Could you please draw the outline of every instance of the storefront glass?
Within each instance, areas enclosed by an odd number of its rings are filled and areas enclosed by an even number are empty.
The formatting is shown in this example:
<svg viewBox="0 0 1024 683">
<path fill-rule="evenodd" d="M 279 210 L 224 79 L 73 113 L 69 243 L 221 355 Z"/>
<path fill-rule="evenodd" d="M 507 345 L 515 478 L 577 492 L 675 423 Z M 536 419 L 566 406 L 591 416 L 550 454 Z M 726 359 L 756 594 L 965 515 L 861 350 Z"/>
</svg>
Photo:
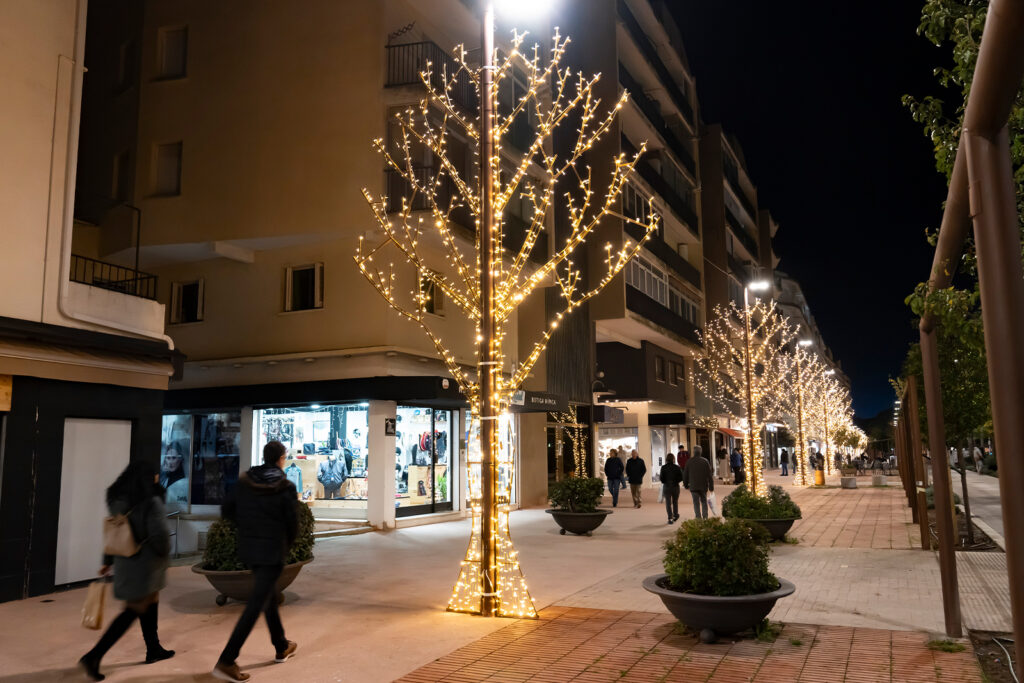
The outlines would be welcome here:
<svg viewBox="0 0 1024 683">
<path fill-rule="evenodd" d="M 285 474 L 295 484 L 301 499 L 311 503 L 319 515 L 327 511 L 328 516 L 344 517 L 344 510 L 365 510 L 367 503 L 368 403 L 325 405 L 314 404 L 307 406 L 262 409 L 253 412 L 257 435 L 253 457 L 255 463 L 261 461 L 263 445 L 272 440 L 280 441 L 287 449 Z"/>
<path fill-rule="evenodd" d="M 187 511 L 193 506 L 205 505 L 220 506 L 237 484 L 240 467 L 241 412 L 219 413 L 165 415 L 162 422 L 161 467 L 160 482 L 167 490 L 167 506 L 169 510 Z"/>
<path fill-rule="evenodd" d="M 497 466 L 498 476 L 497 504 L 516 503 L 518 499 L 513 477 L 516 463 L 517 434 L 515 428 L 516 423 L 514 415 L 505 413 L 498 417 L 499 449 Z M 470 500 L 479 500 L 481 495 L 481 475 L 480 420 L 472 420 L 472 414 L 466 410 L 464 424 L 467 448 L 467 461 L 469 473 L 468 496 Z M 507 490 L 508 498 L 504 497 Z"/>
<path fill-rule="evenodd" d="M 452 510 L 452 475 L 455 461 L 453 439 L 453 412 L 448 410 L 436 410 L 426 407 L 398 406 L 396 417 L 395 475 L 396 479 L 396 516 L 403 516 L 448 510 Z"/>
<path fill-rule="evenodd" d="M 638 448 L 638 431 L 636 427 L 599 427 L 598 434 L 598 467 L 597 476 L 604 478 L 604 465 L 613 447 L 618 449 L 624 462 L 629 456 L 631 451 Z"/>
</svg>

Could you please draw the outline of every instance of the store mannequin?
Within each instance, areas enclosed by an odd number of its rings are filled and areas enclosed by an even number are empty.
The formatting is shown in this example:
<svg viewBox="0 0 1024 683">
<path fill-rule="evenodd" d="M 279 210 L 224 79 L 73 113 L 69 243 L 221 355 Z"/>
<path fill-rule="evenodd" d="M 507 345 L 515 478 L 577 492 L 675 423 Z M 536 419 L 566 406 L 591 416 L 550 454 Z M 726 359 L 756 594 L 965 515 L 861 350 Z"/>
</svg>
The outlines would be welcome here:
<svg viewBox="0 0 1024 683">
<path fill-rule="evenodd" d="M 348 476 L 348 472 L 344 458 L 339 458 L 333 453 L 328 456 L 326 461 L 320 463 L 317 478 L 324 488 L 324 498 L 329 499 L 340 498 L 340 488 Z"/>
</svg>

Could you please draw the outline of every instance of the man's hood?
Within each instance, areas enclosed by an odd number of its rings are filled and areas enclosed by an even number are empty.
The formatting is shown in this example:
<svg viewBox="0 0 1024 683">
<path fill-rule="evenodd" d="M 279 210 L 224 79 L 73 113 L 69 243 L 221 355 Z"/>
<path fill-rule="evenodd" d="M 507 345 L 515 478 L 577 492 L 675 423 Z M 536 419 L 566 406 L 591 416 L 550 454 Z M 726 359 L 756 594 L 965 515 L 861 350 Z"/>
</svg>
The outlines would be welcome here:
<svg viewBox="0 0 1024 683">
<path fill-rule="evenodd" d="M 288 487 L 289 482 L 281 469 L 273 465 L 264 465 L 250 468 L 240 479 L 258 493 L 263 493 L 270 494 L 279 492 Z"/>
</svg>

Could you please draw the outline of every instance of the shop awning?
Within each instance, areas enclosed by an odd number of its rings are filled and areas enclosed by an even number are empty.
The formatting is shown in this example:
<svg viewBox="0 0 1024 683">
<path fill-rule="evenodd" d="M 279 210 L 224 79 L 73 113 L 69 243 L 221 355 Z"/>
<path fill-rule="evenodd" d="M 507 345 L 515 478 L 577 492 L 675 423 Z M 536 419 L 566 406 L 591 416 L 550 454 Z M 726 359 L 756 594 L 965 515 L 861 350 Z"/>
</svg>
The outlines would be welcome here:
<svg viewBox="0 0 1024 683">
<path fill-rule="evenodd" d="M 724 433 L 731 436 L 735 438 L 744 439 L 746 435 L 745 433 L 740 431 L 728 428 L 722 427 L 718 427 L 717 431 Z"/>
</svg>

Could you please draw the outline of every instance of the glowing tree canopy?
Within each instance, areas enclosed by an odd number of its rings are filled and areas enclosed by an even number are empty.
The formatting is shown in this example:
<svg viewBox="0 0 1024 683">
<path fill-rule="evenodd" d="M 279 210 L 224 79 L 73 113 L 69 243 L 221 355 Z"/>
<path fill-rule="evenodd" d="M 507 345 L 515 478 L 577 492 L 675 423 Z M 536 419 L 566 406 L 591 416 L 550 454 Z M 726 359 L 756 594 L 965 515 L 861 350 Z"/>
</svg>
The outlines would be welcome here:
<svg viewBox="0 0 1024 683">
<path fill-rule="evenodd" d="M 795 335 L 795 330 L 777 310 L 774 302 L 756 299 L 754 303 L 742 309 L 730 302 L 729 308 L 715 307 L 714 316 L 707 321 L 701 334 L 704 351 L 695 359 L 698 370 L 695 377 L 698 386 L 714 403 L 716 407 L 739 421 L 746 421 L 747 436 L 744 440 L 744 455 L 746 480 L 751 491 L 762 496 L 768 492 L 762 474 L 761 432 L 767 420 L 784 413 L 786 376 L 790 373 L 791 357 L 784 351 Z"/>
<path fill-rule="evenodd" d="M 783 410 L 784 414 L 783 420 L 789 425 L 796 436 L 796 445 L 794 449 L 794 484 L 805 487 L 811 483 L 808 477 L 808 440 L 814 433 L 814 422 L 811 414 L 816 388 L 816 383 L 822 376 L 826 368 L 820 357 L 814 352 L 798 344 L 792 354 L 792 371 L 782 375 Z"/>
<path fill-rule="evenodd" d="M 821 451 L 824 456 L 826 475 L 832 475 L 834 466 L 833 457 L 838 435 L 841 429 L 852 423 L 852 406 L 848 391 L 831 375 L 826 372 L 818 375 L 811 385 L 809 408 L 812 436 L 818 437 L 821 443 Z"/>
<path fill-rule="evenodd" d="M 528 55 L 521 51 L 525 34 L 513 32 L 511 48 L 503 57 L 495 50 L 489 91 L 484 70 L 470 65 L 462 45 L 455 49 L 455 73 L 433 74 L 431 64 L 421 75 L 428 97 L 395 116 L 396 136 L 373 141 L 389 172 L 398 177 L 405 193 L 400 202 L 363 190 L 381 235 L 374 246 L 360 245 L 354 259 L 367 280 L 401 316 L 421 327 L 470 404 L 473 415 L 496 421 L 532 370 L 561 320 L 598 292 L 621 271 L 642 246 L 625 241 L 621 249 L 606 245 L 605 268 L 584 278 L 572 259 L 605 218 L 612 217 L 642 226 L 645 240 L 657 229 L 658 216 L 651 210 L 647 224 L 621 215 L 619 197 L 643 149 L 634 157 L 619 156 L 602 184 L 583 159 L 600 136 L 611 134 L 613 121 L 626 100 L 626 94 L 603 110 L 594 90 L 598 76 L 589 77 L 560 66 L 569 40 L 555 33 L 547 62 L 536 45 Z M 488 434 L 487 444 L 470 438 L 469 506 L 473 515 L 473 534 L 448 610 L 506 616 L 536 615 L 507 529 L 512 466 L 508 448 L 502 448 L 500 429 L 479 429 L 479 420 L 472 433 Z M 517 308 L 534 292 L 554 287 L 562 303 L 523 358 L 505 343 Z M 474 338 L 468 339 L 468 327 L 458 344 L 438 330 L 428 308 L 438 292 L 477 330 Z M 552 244 L 552 255 L 539 265 L 530 260 L 540 240 L 546 242 L 556 203 L 567 218 L 564 240 Z M 467 87 L 475 89 L 482 111 L 493 112 L 493 145 L 487 145 L 484 118 L 460 105 L 456 95 Z M 514 244 L 507 238 L 505 215 L 515 201 L 527 225 Z M 510 90 L 514 71 L 526 78 L 527 88 L 509 107 L 498 107 L 498 92 Z M 527 128 L 534 136 L 525 151 L 501 150 L 507 134 Z M 468 344 L 477 343 L 476 373 L 459 362 L 453 349 Z M 478 149 L 470 164 L 465 140 L 481 143 L 494 154 L 483 164 Z M 492 225 L 487 244 L 496 246 L 485 261 L 480 226 Z M 552 139 L 558 129 L 569 142 L 557 150 Z M 491 388 L 487 396 L 480 390 L 483 378 Z M 456 328 L 447 317 L 448 335 Z M 483 213 L 491 205 L 490 221 Z"/>
<path fill-rule="evenodd" d="M 589 425 L 579 423 L 576 405 L 571 404 L 565 412 L 552 412 L 548 414 L 559 423 L 570 441 L 574 465 L 572 476 L 579 477 L 586 477 L 586 438 L 585 431 Z M 562 477 L 560 469 L 557 476 Z"/>
</svg>

